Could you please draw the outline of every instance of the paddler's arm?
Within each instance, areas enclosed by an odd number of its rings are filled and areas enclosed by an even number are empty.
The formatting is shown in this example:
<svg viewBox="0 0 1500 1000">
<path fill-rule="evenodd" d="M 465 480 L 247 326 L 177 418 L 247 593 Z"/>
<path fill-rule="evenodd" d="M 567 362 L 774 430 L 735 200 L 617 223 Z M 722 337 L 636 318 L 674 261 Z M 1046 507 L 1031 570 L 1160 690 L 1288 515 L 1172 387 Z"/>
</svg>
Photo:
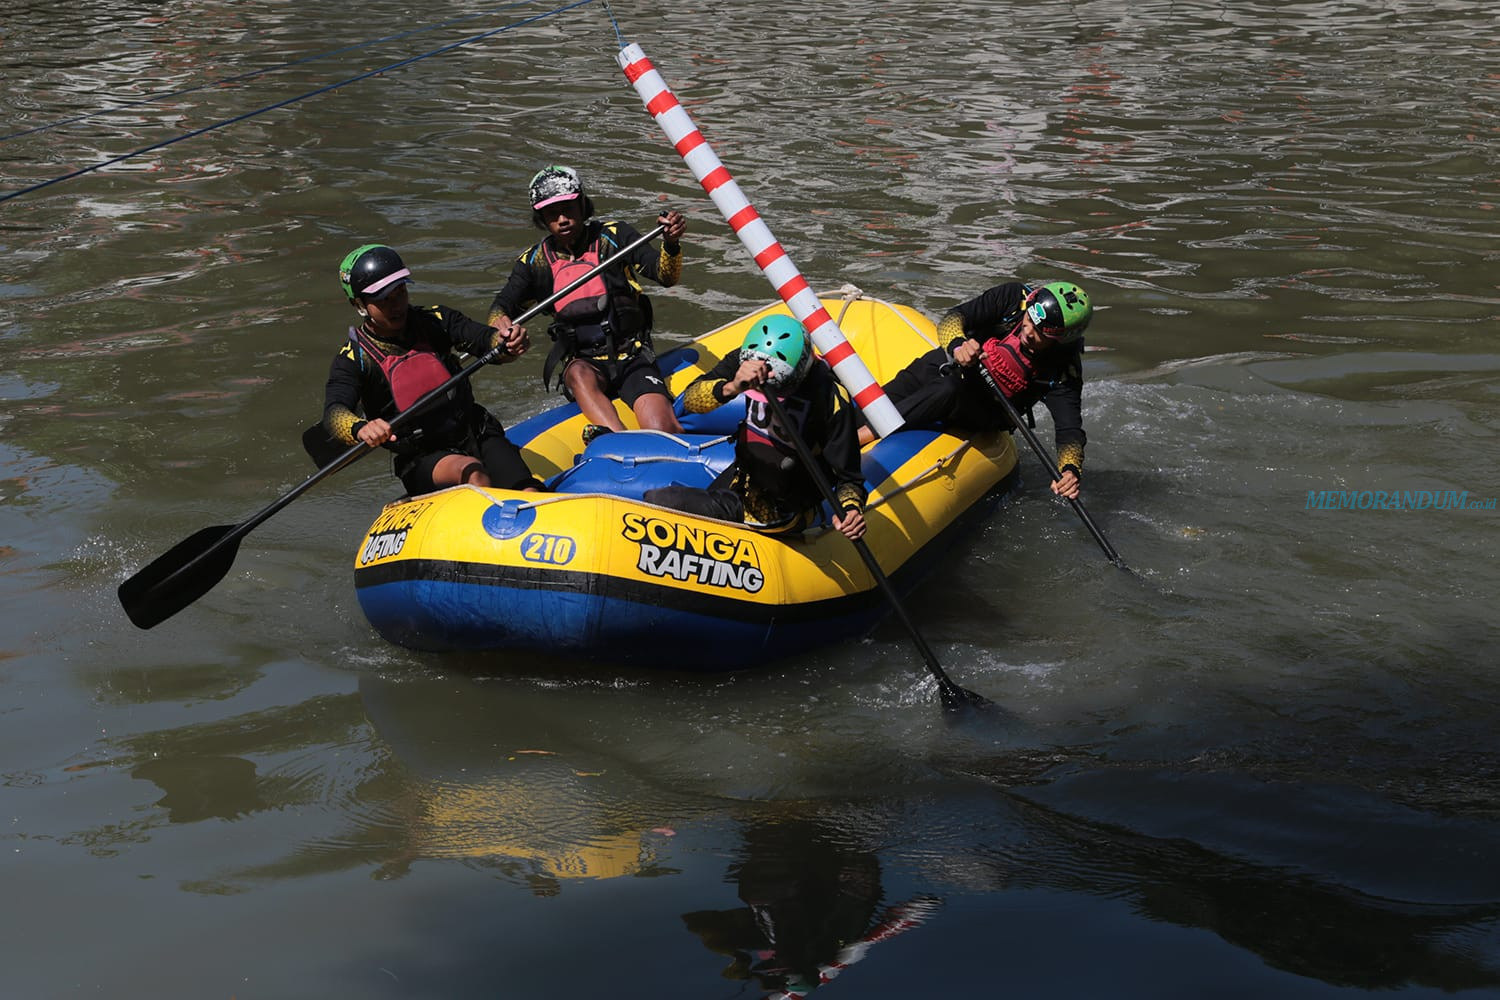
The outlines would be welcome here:
<svg viewBox="0 0 1500 1000">
<path fill-rule="evenodd" d="M 963 366 L 972 365 L 978 356 L 979 344 L 965 332 L 963 317 L 957 310 L 949 310 L 941 319 L 937 327 L 937 343 L 945 345 L 948 355 Z"/>
<path fill-rule="evenodd" d="M 508 339 L 514 336 L 512 330 L 519 331 L 520 336 L 525 334 L 525 328 L 514 324 L 511 317 L 521 314 L 530 303 L 538 301 L 550 294 L 550 289 L 538 296 L 534 271 L 527 258 L 535 252 L 533 247 L 518 258 L 505 284 L 495 295 L 489 309 L 488 324 Z"/>
<path fill-rule="evenodd" d="M 861 456 L 857 434 L 857 419 L 853 405 L 842 385 L 836 384 L 832 393 L 828 440 L 823 449 L 821 457 L 832 476 L 833 491 L 837 509 L 833 521 L 835 528 L 852 540 L 857 540 L 864 535 L 867 526 L 862 513 L 868 498 L 861 466 Z"/>
<path fill-rule="evenodd" d="M 994 286 L 948 311 L 940 320 L 937 331 L 938 343 L 945 344 L 949 354 L 960 364 L 966 366 L 974 364 L 980 352 L 981 340 L 993 336 L 1005 337 L 1020 318 L 1020 309 L 1025 299 L 1025 285 L 1017 282 L 1009 282 Z"/>
<path fill-rule="evenodd" d="M 494 362 L 502 364 L 517 360 L 529 347 L 529 338 L 524 327 L 505 321 L 504 325 L 480 323 L 455 310 L 444 307 L 435 307 L 434 313 L 450 340 L 471 356 L 478 358 L 497 346 L 502 348 L 502 353 Z"/>
<path fill-rule="evenodd" d="M 1081 372 L 1082 348 L 1081 343 L 1075 349 L 1066 369 L 1057 384 L 1042 396 L 1042 400 L 1052 417 L 1055 433 L 1059 478 L 1051 483 L 1054 494 L 1070 499 L 1076 499 L 1080 494 L 1082 468 L 1087 437 L 1083 427 L 1081 407 L 1082 376 Z"/>
<path fill-rule="evenodd" d="M 364 440 L 357 435 L 369 424 L 360 415 L 362 373 L 351 342 L 346 342 L 331 363 L 325 390 L 325 402 L 322 421 L 323 428 L 330 438 L 347 447 Z"/>
<path fill-rule="evenodd" d="M 769 367 L 764 361 L 754 360 L 741 362 L 739 358 L 740 352 L 736 349 L 719 362 L 714 368 L 688 385 L 683 394 L 683 408 L 686 413 L 706 413 L 735 398 L 746 390 L 761 385 L 769 371 Z"/>
<path fill-rule="evenodd" d="M 669 210 L 659 215 L 657 221 L 664 227 L 663 240 L 657 264 L 657 280 L 665 287 L 670 287 L 678 283 L 681 277 L 683 262 L 681 239 L 687 228 L 687 218 L 674 210 Z"/>
<path fill-rule="evenodd" d="M 630 268 L 665 287 L 671 287 L 680 281 L 683 264 L 683 255 L 680 241 L 687 228 L 687 218 L 677 211 L 668 210 L 659 215 L 657 221 L 665 227 L 662 246 L 658 248 L 651 242 L 638 247 L 627 258 Z M 624 222 L 611 222 L 606 226 L 618 246 L 634 243 L 642 235 Z"/>
</svg>

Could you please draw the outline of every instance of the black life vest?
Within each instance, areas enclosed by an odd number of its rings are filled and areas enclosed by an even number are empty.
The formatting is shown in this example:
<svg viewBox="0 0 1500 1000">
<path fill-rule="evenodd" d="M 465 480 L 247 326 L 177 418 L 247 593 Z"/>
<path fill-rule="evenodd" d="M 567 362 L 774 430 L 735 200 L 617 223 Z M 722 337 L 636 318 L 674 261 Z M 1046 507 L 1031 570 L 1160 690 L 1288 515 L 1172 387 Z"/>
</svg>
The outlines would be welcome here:
<svg viewBox="0 0 1500 1000">
<path fill-rule="evenodd" d="M 754 483 L 759 493 L 780 498 L 787 515 L 794 515 L 820 498 L 811 474 L 803 467 L 789 434 L 776 420 L 761 390 L 748 390 L 745 394 L 746 405 L 745 416 L 738 435 L 736 464 Z M 809 430 L 813 409 L 811 401 L 798 393 L 780 398 L 786 414 L 795 424 L 804 441 L 818 440 Z"/>
</svg>

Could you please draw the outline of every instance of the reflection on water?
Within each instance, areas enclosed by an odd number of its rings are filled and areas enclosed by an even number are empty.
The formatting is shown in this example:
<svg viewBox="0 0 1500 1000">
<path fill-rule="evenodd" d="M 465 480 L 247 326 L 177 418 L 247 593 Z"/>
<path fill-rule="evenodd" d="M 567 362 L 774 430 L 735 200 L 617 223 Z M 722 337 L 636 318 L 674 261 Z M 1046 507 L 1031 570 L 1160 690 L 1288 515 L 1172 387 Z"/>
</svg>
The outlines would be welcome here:
<svg viewBox="0 0 1500 1000">
<path fill-rule="evenodd" d="M 867 985 L 883 976 L 882 944 L 910 931 L 967 936 L 942 901 L 991 897 L 1003 911 L 1038 893 L 1127 901 L 1133 912 L 1153 921 L 1203 930 L 1298 978 L 1367 989 L 1427 986 L 1448 990 L 1500 988 L 1500 970 L 1476 944 L 1500 931 L 1500 883 L 1473 867 L 1496 848 L 1489 825 L 1399 815 L 1377 799 L 1334 788 L 1266 784 L 1217 766 L 1200 775 L 1108 767 L 1101 760 L 1007 751 L 985 757 L 983 728 L 942 740 L 931 760 L 917 744 L 899 747 L 907 760 L 888 793 L 752 801 L 732 797 L 737 759 L 690 718 L 662 719 L 659 694 L 632 690 L 540 694 L 530 684 L 453 679 L 383 681 L 365 676 L 355 696 L 143 734 L 117 746 L 114 762 L 164 791 L 138 824 L 79 832 L 72 838 L 103 857 L 131 850 L 160 825 L 236 822 L 283 830 L 288 810 L 311 812 L 294 843 L 277 842 L 264 862 L 183 873 L 185 889 L 215 893 L 357 869 L 383 880 L 413 878 L 417 861 L 459 862 L 533 897 L 550 898 L 620 878 L 687 879 L 686 894 L 703 902 L 681 913 L 680 922 L 701 946 L 730 959 L 718 974 L 778 995 L 801 996 L 843 974 Z M 784 713 L 777 729 L 783 752 L 806 760 L 811 714 L 790 735 Z M 737 903 L 727 906 L 698 855 L 707 836 Z M 558 696 L 570 701 L 572 717 L 537 711 Z M 748 715 L 729 722 L 767 735 L 772 728 Z M 641 721 L 660 730 L 650 740 L 631 741 Z M 331 736 L 348 760 L 328 766 Z M 593 711 L 607 702 L 619 711 L 610 724 Z M 886 723 L 881 740 L 910 738 Z M 1389 869 L 1390 851 L 1402 853 L 1404 869 Z M 1371 829 L 1381 829 L 1379 842 L 1360 843 Z"/>
<path fill-rule="evenodd" d="M 708 947 L 733 959 L 721 974 L 731 980 L 753 980 L 776 997 L 800 997 L 829 982 L 865 956 L 872 946 L 930 920 L 941 902 L 925 896 L 879 910 L 883 895 L 880 860 L 876 853 L 840 841 L 848 832 L 819 822 L 816 808 L 809 817 L 793 807 L 755 818 L 743 831 L 739 856 L 727 871 L 744 906 L 725 910 L 702 910 L 683 914 L 683 924 Z"/>
</svg>

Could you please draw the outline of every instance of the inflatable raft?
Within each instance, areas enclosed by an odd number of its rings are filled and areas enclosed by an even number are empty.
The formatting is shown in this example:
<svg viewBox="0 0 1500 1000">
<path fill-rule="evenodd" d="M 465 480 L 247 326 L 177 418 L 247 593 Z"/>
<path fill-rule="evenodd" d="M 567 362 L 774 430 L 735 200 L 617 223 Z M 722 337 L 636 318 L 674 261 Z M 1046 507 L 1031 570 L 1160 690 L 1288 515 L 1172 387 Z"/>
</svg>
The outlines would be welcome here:
<svg viewBox="0 0 1500 1000">
<path fill-rule="evenodd" d="M 549 490 L 545 494 L 460 486 L 390 504 L 376 518 L 355 555 L 355 584 L 361 609 L 378 632 L 393 643 L 424 650 L 526 650 L 577 659 L 691 670 L 737 669 L 866 634 L 890 609 L 851 542 L 823 521 L 805 532 L 773 537 L 735 523 L 702 518 L 644 503 L 644 490 L 672 482 L 706 486 L 733 458 L 732 436 L 744 405 L 733 402 L 709 414 L 683 415 L 683 435 L 635 430 L 606 435 L 581 448 L 584 419 L 572 403 L 555 407 L 508 430 Z M 1016 455 L 1008 432 L 962 437 L 934 431 L 902 430 L 864 449 L 863 471 L 870 493 L 865 540 L 898 590 L 909 590 L 966 531 L 988 516 L 1016 481 Z M 867 299 L 823 301 L 873 375 L 883 382 L 936 343 L 934 324 L 908 307 Z M 729 323 L 660 358 L 675 394 L 737 346 L 753 318 L 786 308 L 778 304 Z"/>
</svg>

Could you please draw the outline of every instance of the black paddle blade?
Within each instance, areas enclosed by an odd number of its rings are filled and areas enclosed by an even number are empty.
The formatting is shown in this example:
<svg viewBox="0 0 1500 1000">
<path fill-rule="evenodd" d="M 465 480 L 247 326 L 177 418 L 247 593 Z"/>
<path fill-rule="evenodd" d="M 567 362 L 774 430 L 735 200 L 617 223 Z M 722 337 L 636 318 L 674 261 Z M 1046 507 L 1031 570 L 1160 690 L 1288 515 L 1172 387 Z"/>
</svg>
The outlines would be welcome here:
<svg viewBox="0 0 1500 1000">
<path fill-rule="evenodd" d="M 239 545 L 240 536 L 230 537 L 240 525 L 224 525 L 205 528 L 185 539 L 124 582 L 118 589 L 118 596 L 127 615 L 137 627 L 149 629 L 170 617 L 198 599 L 225 576 L 232 564 Z"/>
<path fill-rule="evenodd" d="M 977 693 L 951 682 L 939 685 L 942 707 L 950 717 L 961 713 L 974 712 L 992 713 L 1000 710 L 997 704 Z"/>
</svg>

